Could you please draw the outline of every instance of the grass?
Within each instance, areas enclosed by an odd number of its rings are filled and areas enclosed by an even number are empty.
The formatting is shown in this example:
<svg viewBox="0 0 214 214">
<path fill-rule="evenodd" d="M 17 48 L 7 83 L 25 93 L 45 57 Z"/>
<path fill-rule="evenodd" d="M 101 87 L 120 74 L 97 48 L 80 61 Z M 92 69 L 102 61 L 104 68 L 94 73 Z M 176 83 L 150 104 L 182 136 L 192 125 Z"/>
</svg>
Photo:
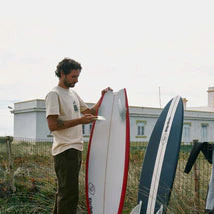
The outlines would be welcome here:
<svg viewBox="0 0 214 214">
<path fill-rule="evenodd" d="M 53 168 L 53 160 L 51 156 L 51 143 L 39 143 L 33 144 L 24 142 L 21 144 L 14 144 L 12 145 L 16 192 L 12 193 L 10 190 L 8 180 L 8 170 L 6 146 L 5 144 L 0 142 L 0 214 L 31 214 L 35 213 L 42 214 L 51 213 L 53 206 L 56 189 L 56 180 Z M 200 168 L 199 184 L 199 190 L 198 194 L 199 198 L 197 198 L 194 190 L 195 186 L 194 177 L 194 169 L 188 175 L 183 173 L 189 154 L 188 152 L 191 150 L 191 146 L 182 146 L 179 159 L 173 190 L 171 194 L 171 199 L 167 208 L 167 213 L 173 214 L 182 213 L 203 213 L 204 211 L 207 188 L 211 171 L 211 165 L 200 155 L 196 165 Z M 145 153 L 146 144 L 138 143 L 131 143 L 130 161 L 127 188 L 123 212 L 125 214 L 129 214 L 133 207 L 137 206 L 137 200 L 139 179 L 142 165 L 142 161 Z M 79 205 L 81 209 L 86 210 L 85 195 L 85 165 L 87 148 L 84 148 L 82 167 L 80 173 L 80 198 Z"/>
</svg>

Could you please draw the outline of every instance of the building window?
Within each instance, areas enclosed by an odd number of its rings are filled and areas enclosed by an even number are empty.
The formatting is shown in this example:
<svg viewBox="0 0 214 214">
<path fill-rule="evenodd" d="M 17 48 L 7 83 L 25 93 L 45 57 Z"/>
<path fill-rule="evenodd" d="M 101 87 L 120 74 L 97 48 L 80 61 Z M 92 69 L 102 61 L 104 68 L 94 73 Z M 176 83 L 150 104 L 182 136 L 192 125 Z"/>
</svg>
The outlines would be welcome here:
<svg viewBox="0 0 214 214">
<path fill-rule="evenodd" d="M 201 124 L 201 136 L 202 142 L 203 142 L 208 140 L 208 124 Z"/>
<path fill-rule="evenodd" d="M 144 136 L 145 134 L 145 122 L 137 122 L 137 135 L 140 136 Z"/>
<path fill-rule="evenodd" d="M 93 124 L 90 124 L 90 132 L 91 132 Z"/>
<path fill-rule="evenodd" d="M 191 124 L 184 124 L 183 127 L 183 137 L 184 143 L 190 143 L 190 128 Z"/>
<path fill-rule="evenodd" d="M 84 136 L 85 132 L 85 125 L 82 125 L 82 133 Z"/>
</svg>

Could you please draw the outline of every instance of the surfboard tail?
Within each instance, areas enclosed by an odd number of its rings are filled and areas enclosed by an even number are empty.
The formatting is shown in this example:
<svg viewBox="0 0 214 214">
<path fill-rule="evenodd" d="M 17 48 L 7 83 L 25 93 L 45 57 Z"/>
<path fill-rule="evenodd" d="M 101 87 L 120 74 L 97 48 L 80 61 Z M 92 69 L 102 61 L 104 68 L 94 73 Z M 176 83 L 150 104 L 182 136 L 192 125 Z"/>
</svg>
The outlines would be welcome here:
<svg viewBox="0 0 214 214">
<path fill-rule="evenodd" d="M 138 205 L 134 208 L 132 210 L 130 214 L 140 214 L 142 203 L 142 201 L 140 201 Z"/>
</svg>

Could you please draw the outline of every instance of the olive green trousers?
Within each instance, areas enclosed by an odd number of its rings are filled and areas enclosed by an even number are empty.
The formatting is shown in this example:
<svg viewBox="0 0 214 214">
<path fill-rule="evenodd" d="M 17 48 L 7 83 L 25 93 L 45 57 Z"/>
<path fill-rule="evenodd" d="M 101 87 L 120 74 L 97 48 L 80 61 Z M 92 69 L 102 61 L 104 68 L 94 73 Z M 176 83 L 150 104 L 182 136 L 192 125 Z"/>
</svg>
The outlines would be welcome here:
<svg viewBox="0 0 214 214">
<path fill-rule="evenodd" d="M 53 214 L 76 214 L 77 210 L 77 206 L 79 198 L 79 173 L 81 165 L 82 157 L 82 152 L 72 148 L 65 151 L 55 156 L 54 157 L 54 165 L 57 178 L 57 190 L 55 200 L 54 210 Z"/>
</svg>

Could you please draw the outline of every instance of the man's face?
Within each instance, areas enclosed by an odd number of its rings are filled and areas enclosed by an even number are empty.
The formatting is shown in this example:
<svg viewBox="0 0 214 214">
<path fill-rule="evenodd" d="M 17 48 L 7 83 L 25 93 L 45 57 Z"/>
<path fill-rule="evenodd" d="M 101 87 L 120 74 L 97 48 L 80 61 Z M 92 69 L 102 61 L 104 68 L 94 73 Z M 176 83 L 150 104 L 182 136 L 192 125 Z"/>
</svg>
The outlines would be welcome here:
<svg viewBox="0 0 214 214">
<path fill-rule="evenodd" d="M 62 77 L 64 78 L 64 85 L 69 88 L 69 87 L 73 88 L 78 81 L 79 73 L 80 75 L 80 70 L 72 70 L 70 74 L 64 75 L 63 73 Z"/>
</svg>

